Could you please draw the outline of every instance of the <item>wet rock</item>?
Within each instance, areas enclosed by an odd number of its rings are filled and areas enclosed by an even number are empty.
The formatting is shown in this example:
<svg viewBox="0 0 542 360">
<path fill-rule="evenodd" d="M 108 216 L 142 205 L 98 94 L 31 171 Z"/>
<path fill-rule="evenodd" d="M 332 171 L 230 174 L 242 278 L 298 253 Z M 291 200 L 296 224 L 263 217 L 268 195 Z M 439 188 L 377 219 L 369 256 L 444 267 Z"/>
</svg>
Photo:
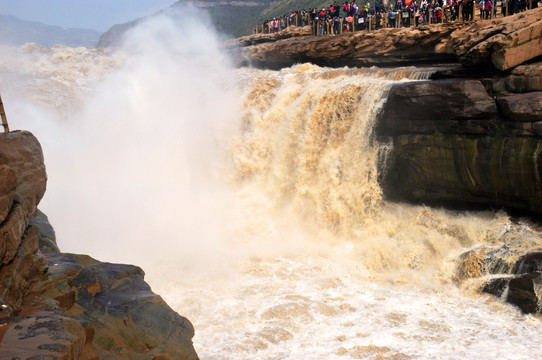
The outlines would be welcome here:
<svg viewBox="0 0 542 360">
<path fill-rule="evenodd" d="M 499 298 L 501 298 L 505 292 L 508 288 L 509 283 L 511 279 L 510 277 L 506 278 L 502 277 L 500 278 L 493 278 L 487 281 L 483 286 L 481 290 L 481 291 L 495 296 Z"/>
<path fill-rule="evenodd" d="M 498 93 L 508 92 L 519 93 L 542 91 L 542 62 L 537 62 L 530 64 L 524 64 L 514 68 L 507 76 L 492 79 L 492 88 L 493 92 Z"/>
<path fill-rule="evenodd" d="M 529 242 L 520 242 L 510 245 L 504 245 L 500 247 L 484 246 L 471 250 L 461 255 L 458 268 L 458 279 L 463 280 L 474 278 L 486 279 L 479 291 L 493 295 L 520 308 L 525 313 L 542 313 L 542 251 L 529 251 Z"/>
<path fill-rule="evenodd" d="M 542 272 L 542 252 L 529 252 L 518 259 L 513 269 L 512 274 L 523 274 L 535 272 Z"/>
<path fill-rule="evenodd" d="M 489 275 L 502 274 L 507 274 L 511 272 L 517 260 L 522 253 L 517 249 L 511 248 L 505 245 L 506 246 L 497 247 L 483 246 L 469 251 L 461 255 L 459 259 L 458 274 L 459 279 L 463 280 L 473 278 Z"/>
<path fill-rule="evenodd" d="M 389 154 L 388 167 L 382 177 L 382 188 L 387 199 L 402 201 L 421 202 L 431 205 L 445 205 L 453 207 L 470 209 L 497 208 L 517 209 L 542 215 L 542 185 L 539 174 L 542 163 L 542 155 L 538 149 L 542 148 L 542 139 L 531 137 L 476 137 L 467 135 L 434 133 L 425 134 L 400 135 L 393 138 L 393 151 Z"/>
<path fill-rule="evenodd" d="M 448 79 L 442 80 L 400 83 L 393 85 L 377 119 L 375 133 L 381 141 L 393 141 L 393 150 L 388 154 L 387 168 L 381 170 L 381 183 L 386 197 L 391 200 L 414 202 L 465 209 L 502 208 L 538 214 L 542 214 L 542 183 L 539 171 L 542 167 L 542 138 L 537 134 L 542 134 L 542 92 L 516 93 L 496 93 L 495 83 L 487 79 Z"/>
<path fill-rule="evenodd" d="M 525 313 L 539 313 L 541 309 L 540 304 L 542 304 L 542 274 L 539 272 L 531 272 L 533 273 L 524 274 L 511 279 L 508 286 L 508 293 L 506 301 L 517 306 Z"/>
</svg>

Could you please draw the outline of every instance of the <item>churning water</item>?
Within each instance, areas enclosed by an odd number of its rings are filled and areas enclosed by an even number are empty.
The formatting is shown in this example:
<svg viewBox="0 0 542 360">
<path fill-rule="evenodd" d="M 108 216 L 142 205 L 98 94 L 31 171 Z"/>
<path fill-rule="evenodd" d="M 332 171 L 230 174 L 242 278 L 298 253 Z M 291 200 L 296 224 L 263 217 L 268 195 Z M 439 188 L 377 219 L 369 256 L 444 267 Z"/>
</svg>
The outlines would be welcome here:
<svg viewBox="0 0 542 360">
<path fill-rule="evenodd" d="M 377 143 L 372 136 L 374 118 L 392 82 L 412 80 L 424 75 L 415 69 L 326 69 L 304 63 L 278 72 L 231 68 L 213 33 L 196 22 L 177 24 L 165 17 L 141 25 L 127 39 L 123 48 L 109 51 L 58 46 L 50 49 L 28 44 L 20 48 L 3 48 L 0 57 L 0 87 L 11 127 L 32 131 L 42 143 L 49 177 L 48 189 L 41 205 L 55 228 L 62 251 L 87 253 L 103 261 L 136 263 L 145 269 L 148 283 L 179 313 L 189 318 L 196 328 L 195 347 L 201 359 L 531 359 L 542 357 L 540 318 L 520 314 L 515 308 L 476 292 L 476 285 L 457 278 L 457 255 L 483 244 L 495 245 L 526 239 L 539 243 L 540 235 L 526 224 L 513 222 L 502 212 L 457 212 L 385 202 L 377 178 L 391 145 Z"/>
</svg>

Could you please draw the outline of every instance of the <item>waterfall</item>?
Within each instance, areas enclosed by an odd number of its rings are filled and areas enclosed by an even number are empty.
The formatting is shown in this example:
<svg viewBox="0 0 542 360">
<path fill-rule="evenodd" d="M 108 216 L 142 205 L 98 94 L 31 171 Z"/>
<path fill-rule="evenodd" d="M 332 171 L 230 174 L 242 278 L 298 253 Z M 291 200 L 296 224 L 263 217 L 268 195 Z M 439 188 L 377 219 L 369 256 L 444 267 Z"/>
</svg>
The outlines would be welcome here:
<svg viewBox="0 0 542 360">
<path fill-rule="evenodd" d="M 147 282 L 177 311 L 191 320 L 196 329 L 195 348 L 202 359 L 389 359 L 527 358 L 541 354 L 537 340 L 542 329 L 539 318 L 522 315 L 515 308 L 475 292 L 469 284 L 459 283 L 457 261 L 461 254 L 482 244 L 499 245 L 531 236 L 535 231 L 500 212 L 460 212 L 387 202 L 377 180 L 391 145 L 374 139 L 374 121 L 391 85 L 398 81 L 413 81 L 429 77 L 432 69 L 329 69 L 303 63 L 280 71 L 233 69 L 225 64 L 214 36 L 194 23 L 198 33 L 178 36 L 177 25 L 165 20 L 135 35 L 125 48 L 113 53 L 85 49 L 24 47 L 5 49 L 0 58 L 0 84 L 11 127 L 34 131 L 43 146 L 49 178 L 47 194 L 40 206 L 52 220 L 61 250 L 89 254 L 101 260 L 136 263 L 145 269 Z M 141 39 L 141 33 L 154 34 L 160 41 Z"/>
</svg>

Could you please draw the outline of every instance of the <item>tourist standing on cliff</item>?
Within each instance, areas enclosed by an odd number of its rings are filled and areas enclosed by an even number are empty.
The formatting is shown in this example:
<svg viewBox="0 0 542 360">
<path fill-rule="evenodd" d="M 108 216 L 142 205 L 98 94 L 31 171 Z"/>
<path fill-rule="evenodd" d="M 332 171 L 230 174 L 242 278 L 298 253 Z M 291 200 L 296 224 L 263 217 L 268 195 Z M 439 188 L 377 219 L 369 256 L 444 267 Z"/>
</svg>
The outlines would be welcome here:
<svg viewBox="0 0 542 360">
<path fill-rule="evenodd" d="M 392 7 L 388 13 L 388 26 L 392 28 L 395 28 L 396 26 L 396 12 L 395 12 Z"/>
<path fill-rule="evenodd" d="M 490 19 L 491 15 L 492 5 L 492 1 L 490 0 L 485 0 L 484 5 L 484 18 L 486 19 Z"/>
</svg>

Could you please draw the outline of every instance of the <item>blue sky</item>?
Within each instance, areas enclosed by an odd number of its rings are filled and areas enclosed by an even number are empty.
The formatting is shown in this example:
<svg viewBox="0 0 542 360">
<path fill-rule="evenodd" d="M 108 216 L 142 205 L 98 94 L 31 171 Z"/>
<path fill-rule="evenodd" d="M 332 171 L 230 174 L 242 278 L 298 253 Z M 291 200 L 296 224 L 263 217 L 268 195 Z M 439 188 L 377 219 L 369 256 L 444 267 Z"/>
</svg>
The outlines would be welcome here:
<svg viewBox="0 0 542 360">
<path fill-rule="evenodd" d="M 24 20 L 35 21 L 50 25 L 56 25 L 65 28 L 81 28 L 98 30 L 103 32 L 109 29 L 112 25 L 129 21 L 145 15 L 151 14 L 159 10 L 166 8 L 178 0 L 0 0 L 0 15 L 11 15 Z"/>
</svg>

